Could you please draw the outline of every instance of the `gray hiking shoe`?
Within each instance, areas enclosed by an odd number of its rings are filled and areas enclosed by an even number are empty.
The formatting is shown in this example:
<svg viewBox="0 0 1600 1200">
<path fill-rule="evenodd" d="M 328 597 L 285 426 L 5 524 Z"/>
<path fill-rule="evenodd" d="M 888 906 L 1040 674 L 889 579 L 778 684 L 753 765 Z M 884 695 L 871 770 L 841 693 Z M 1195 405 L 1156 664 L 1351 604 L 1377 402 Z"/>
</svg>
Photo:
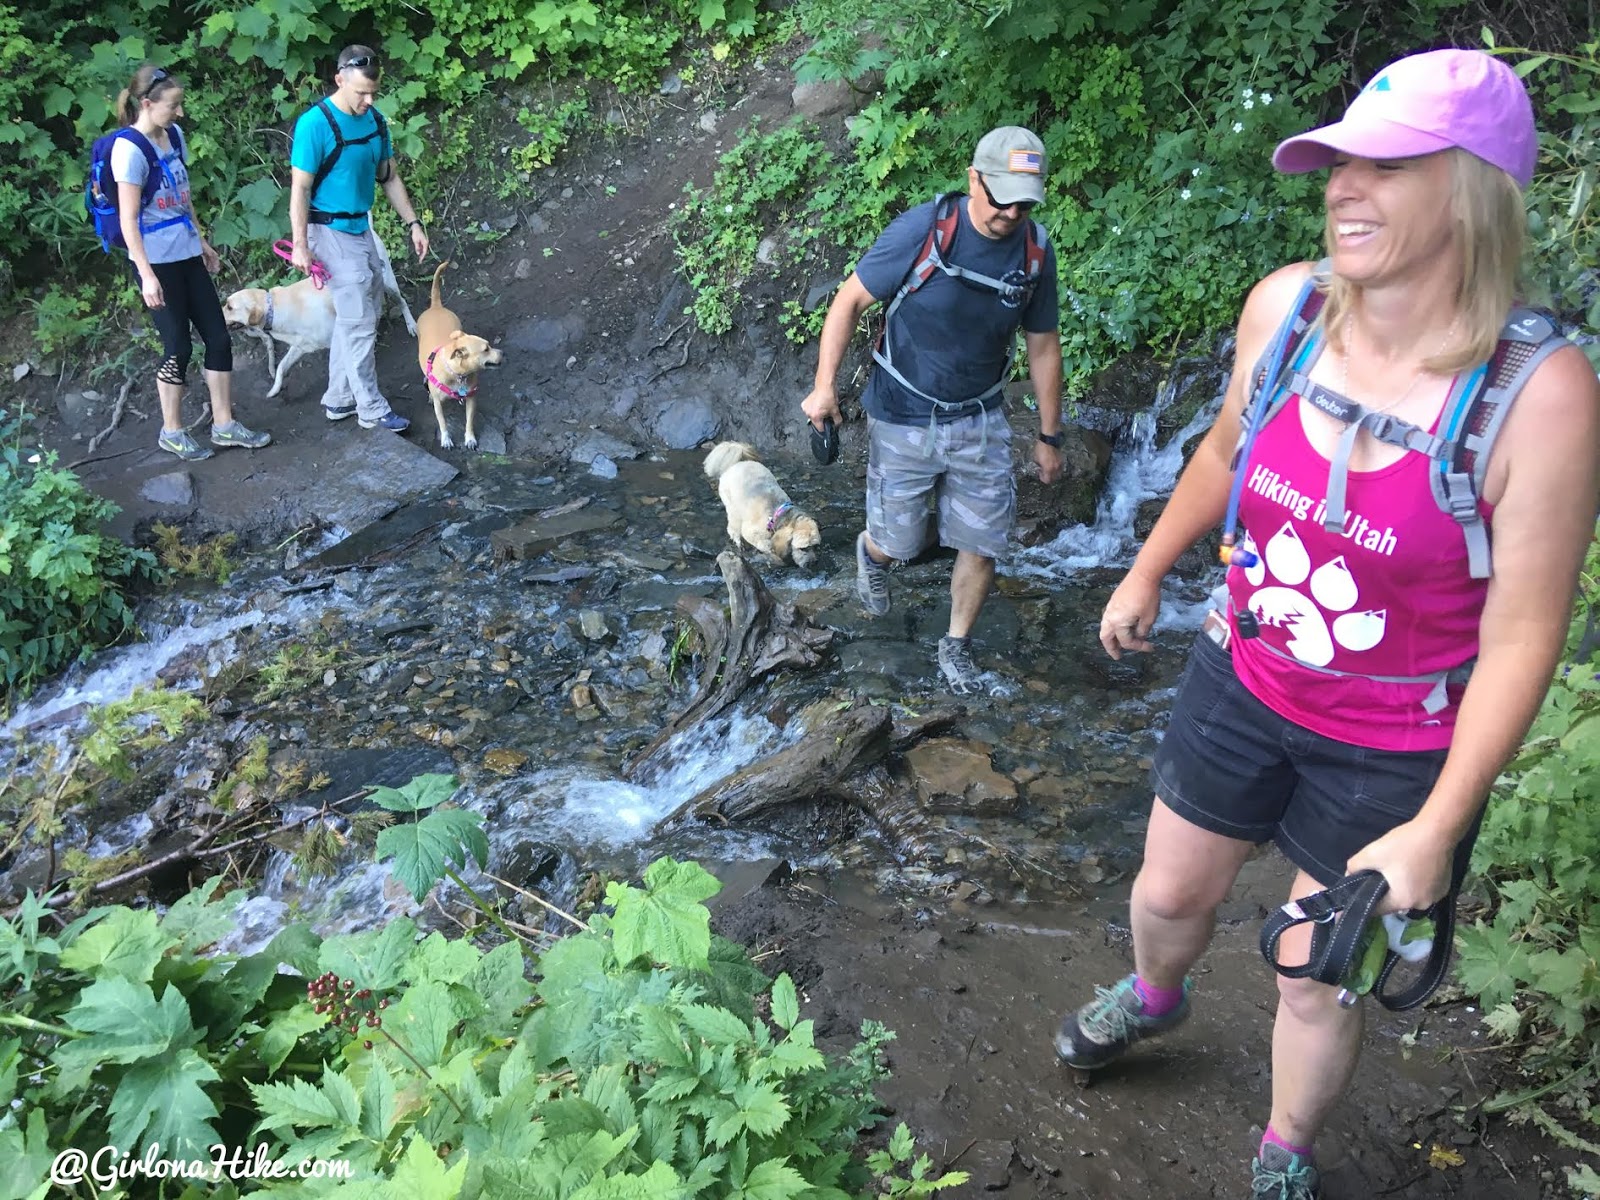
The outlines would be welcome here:
<svg viewBox="0 0 1600 1200">
<path fill-rule="evenodd" d="M 874 617 L 886 615 L 890 609 L 891 603 L 888 580 L 889 569 L 887 564 L 878 563 L 871 557 L 866 548 L 867 535 L 864 530 L 858 537 L 856 545 L 857 568 L 856 587 L 858 597 L 868 613 Z"/>
<path fill-rule="evenodd" d="M 1321 1194 L 1319 1173 L 1309 1160 L 1271 1143 L 1264 1143 L 1258 1157 L 1252 1160 L 1253 1185 L 1249 1200 L 1318 1200 Z"/>
<path fill-rule="evenodd" d="M 941 674 L 952 692 L 957 695 L 984 694 L 989 690 L 983 682 L 982 675 L 972 657 L 970 637 L 959 638 L 945 635 L 938 644 L 937 659 Z"/>
<path fill-rule="evenodd" d="M 159 448 L 176 456 L 185 461 L 200 461 L 213 457 L 214 451 L 198 444 L 186 430 L 179 430 L 172 432 L 163 431 L 158 441 Z"/>
<path fill-rule="evenodd" d="M 271 443 L 271 435 L 265 432 L 252 431 L 236 419 L 224 425 L 213 426 L 210 436 L 212 444 L 221 447 L 240 447 L 254 449 L 262 448 Z"/>
<path fill-rule="evenodd" d="M 1143 1002 L 1134 988 L 1136 975 L 1130 974 L 1110 988 L 1095 988 L 1095 999 L 1065 1017 L 1054 1039 L 1057 1055 L 1068 1065 L 1083 1070 L 1098 1068 L 1112 1061 L 1141 1039 L 1165 1032 L 1182 1023 L 1189 1014 L 1189 980 L 1183 981 L 1184 997 L 1176 1008 L 1158 1017 L 1145 1016 Z"/>
</svg>

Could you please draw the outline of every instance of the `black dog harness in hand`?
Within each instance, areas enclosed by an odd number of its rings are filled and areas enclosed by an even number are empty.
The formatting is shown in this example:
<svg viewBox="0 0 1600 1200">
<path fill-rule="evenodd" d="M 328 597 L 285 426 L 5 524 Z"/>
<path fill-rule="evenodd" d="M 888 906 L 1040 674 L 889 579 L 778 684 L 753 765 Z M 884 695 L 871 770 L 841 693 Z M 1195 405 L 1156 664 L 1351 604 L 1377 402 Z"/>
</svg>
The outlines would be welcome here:
<svg viewBox="0 0 1600 1200">
<path fill-rule="evenodd" d="M 1260 952 L 1270 966 L 1287 978 L 1310 978 L 1330 986 L 1341 987 L 1360 955 L 1364 934 L 1390 886 L 1380 871 L 1366 870 L 1346 877 L 1327 889 L 1284 904 L 1267 918 L 1260 935 Z M 1435 923 L 1432 947 L 1419 978 L 1397 996 L 1384 993 L 1384 984 L 1401 957 L 1389 948 L 1371 990 L 1376 1000 L 1391 1011 L 1404 1011 L 1424 1002 L 1443 981 L 1448 971 L 1453 942 L 1454 898 L 1452 893 L 1425 910 L 1413 910 L 1407 915 L 1413 919 L 1428 917 Z M 1310 958 L 1303 966 L 1285 966 L 1277 960 L 1277 943 L 1290 928 L 1313 921 Z"/>
</svg>

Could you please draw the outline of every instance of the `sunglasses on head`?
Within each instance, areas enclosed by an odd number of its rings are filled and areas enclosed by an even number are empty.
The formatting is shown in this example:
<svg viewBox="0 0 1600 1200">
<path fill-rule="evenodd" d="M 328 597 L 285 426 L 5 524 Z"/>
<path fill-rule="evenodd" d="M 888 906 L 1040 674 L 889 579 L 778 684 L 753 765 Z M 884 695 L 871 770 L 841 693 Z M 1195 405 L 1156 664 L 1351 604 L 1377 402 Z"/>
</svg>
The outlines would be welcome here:
<svg viewBox="0 0 1600 1200">
<path fill-rule="evenodd" d="M 1038 202 L 1031 200 L 1024 200 L 1003 204 L 996 199 L 990 190 L 982 173 L 978 172 L 980 186 L 989 204 L 998 210 L 1017 208 L 1024 214 L 1031 212 Z"/>
<path fill-rule="evenodd" d="M 340 65 L 339 70 L 354 68 L 374 67 L 378 65 L 378 58 L 374 55 L 366 55 L 349 58 Z"/>
<path fill-rule="evenodd" d="M 157 68 L 152 71 L 146 86 L 141 95 L 147 98 L 160 83 L 169 79 L 170 75 L 165 69 Z"/>
</svg>

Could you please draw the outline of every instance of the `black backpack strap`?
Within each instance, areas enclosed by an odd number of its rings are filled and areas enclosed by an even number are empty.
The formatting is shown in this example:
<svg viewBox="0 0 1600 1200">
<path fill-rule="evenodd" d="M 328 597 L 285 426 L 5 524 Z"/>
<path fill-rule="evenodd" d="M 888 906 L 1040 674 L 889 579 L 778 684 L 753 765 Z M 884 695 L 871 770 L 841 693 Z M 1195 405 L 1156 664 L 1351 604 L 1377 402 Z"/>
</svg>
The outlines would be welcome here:
<svg viewBox="0 0 1600 1200">
<path fill-rule="evenodd" d="M 393 175 L 393 147 L 389 137 L 387 123 L 381 112 L 374 106 L 370 111 L 375 119 L 381 154 L 384 146 L 388 144 L 389 154 L 380 158 L 379 170 L 376 177 L 379 184 L 387 183 Z"/>
<path fill-rule="evenodd" d="M 329 100 L 325 98 L 318 101 L 315 107 L 321 112 L 327 121 L 335 141 L 335 146 L 332 152 L 321 161 L 314 175 L 309 195 L 312 200 L 342 154 L 347 142 L 331 109 Z"/>
</svg>

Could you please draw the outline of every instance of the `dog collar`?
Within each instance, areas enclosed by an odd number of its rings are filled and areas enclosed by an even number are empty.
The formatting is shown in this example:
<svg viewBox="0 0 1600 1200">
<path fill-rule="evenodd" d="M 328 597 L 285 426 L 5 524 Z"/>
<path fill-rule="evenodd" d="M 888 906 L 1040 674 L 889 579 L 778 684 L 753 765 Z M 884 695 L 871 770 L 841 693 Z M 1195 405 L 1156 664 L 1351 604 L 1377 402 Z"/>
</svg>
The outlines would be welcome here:
<svg viewBox="0 0 1600 1200">
<path fill-rule="evenodd" d="M 266 294 L 266 309 L 262 328 L 264 332 L 270 332 L 272 328 L 274 320 L 274 303 L 271 289 L 267 289 Z"/>
<path fill-rule="evenodd" d="M 775 509 L 767 524 L 766 529 L 769 534 L 775 532 L 783 522 L 783 518 L 795 508 L 793 502 L 785 501 Z"/>
<path fill-rule="evenodd" d="M 475 380 L 464 388 L 451 387 L 438 380 L 432 370 L 434 359 L 441 347 L 429 354 L 425 366 L 425 377 L 429 383 L 447 395 L 459 400 L 463 400 L 476 393 L 477 387 Z"/>
</svg>

